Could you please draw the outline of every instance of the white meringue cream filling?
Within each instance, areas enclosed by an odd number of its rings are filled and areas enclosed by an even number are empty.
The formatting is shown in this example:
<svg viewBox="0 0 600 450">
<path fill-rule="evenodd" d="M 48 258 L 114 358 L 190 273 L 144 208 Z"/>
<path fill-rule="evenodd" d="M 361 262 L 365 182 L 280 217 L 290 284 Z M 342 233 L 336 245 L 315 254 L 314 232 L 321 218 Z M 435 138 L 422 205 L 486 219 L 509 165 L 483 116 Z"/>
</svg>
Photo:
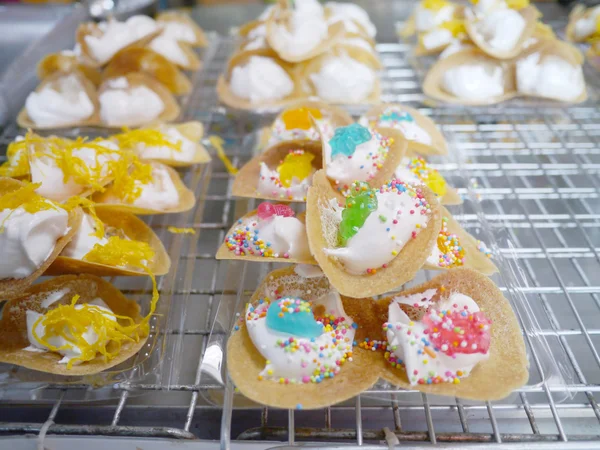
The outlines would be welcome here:
<svg viewBox="0 0 600 450">
<path fill-rule="evenodd" d="M 376 74 L 371 68 L 345 55 L 337 57 L 330 57 L 325 60 L 318 72 L 310 74 L 310 78 L 315 87 L 317 95 L 323 100 L 334 103 L 355 103 L 363 101 L 372 93 L 375 86 Z"/>
<path fill-rule="evenodd" d="M 231 74 L 230 83 L 231 91 L 237 96 L 241 98 L 248 99 L 253 103 L 257 103 L 280 100 L 291 94 L 294 88 L 294 83 L 288 74 L 274 59 L 260 56 L 252 56 L 245 65 L 234 67 Z"/>
<path fill-rule="evenodd" d="M 130 86 L 125 76 L 106 81 L 106 89 L 101 92 L 99 96 L 100 108 L 100 115 L 103 123 L 109 126 L 139 126 L 150 122 L 157 119 L 164 110 L 165 105 L 160 96 L 153 90 L 145 86 Z"/>
</svg>

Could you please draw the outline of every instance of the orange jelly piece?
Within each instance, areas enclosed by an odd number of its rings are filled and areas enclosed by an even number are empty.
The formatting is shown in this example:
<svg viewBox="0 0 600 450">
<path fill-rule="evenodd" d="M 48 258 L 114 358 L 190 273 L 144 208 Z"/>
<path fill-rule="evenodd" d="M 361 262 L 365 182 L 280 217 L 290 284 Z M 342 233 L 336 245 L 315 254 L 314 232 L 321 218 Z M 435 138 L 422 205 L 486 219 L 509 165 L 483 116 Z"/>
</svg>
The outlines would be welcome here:
<svg viewBox="0 0 600 450">
<path fill-rule="evenodd" d="M 320 110 L 316 108 L 311 108 L 301 107 L 301 108 L 286 110 L 281 116 L 287 130 L 296 129 L 308 130 L 312 127 L 312 123 L 309 116 L 311 116 L 316 119 L 322 119 L 322 115 Z"/>
</svg>

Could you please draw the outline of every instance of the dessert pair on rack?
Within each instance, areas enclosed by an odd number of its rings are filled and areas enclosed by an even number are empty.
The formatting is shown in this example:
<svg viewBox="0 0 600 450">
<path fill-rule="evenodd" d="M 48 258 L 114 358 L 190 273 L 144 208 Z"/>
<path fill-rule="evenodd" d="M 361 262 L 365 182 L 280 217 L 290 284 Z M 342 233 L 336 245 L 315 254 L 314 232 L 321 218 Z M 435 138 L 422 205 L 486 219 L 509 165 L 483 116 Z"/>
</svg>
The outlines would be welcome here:
<svg viewBox="0 0 600 450">
<path fill-rule="evenodd" d="M 145 16 L 135 16 L 123 22 L 112 19 L 107 22 L 81 24 L 77 31 L 77 44 L 74 50 L 48 55 L 38 64 L 38 76 L 41 82 L 37 89 L 29 95 L 17 121 L 21 127 L 36 129 L 49 129 L 79 126 L 100 126 L 105 127 L 140 126 L 155 122 L 170 122 L 178 117 L 180 110 L 176 97 L 191 92 L 191 81 L 181 70 L 196 70 L 200 68 L 200 61 L 191 46 L 205 46 L 207 42 L 202 30 L 186 15 L 171 12 L 159 15 L 156 20 Z"/>
<path fill-rule="evenodd" d="M 217 88 L 220 100 L 227 105 L 235 108 L 260 110 L 278 108 L 308 97 L 317 97 L 330 103 L 377 103 L 381 94 L 377 71 L 382 66 L 374 47 L 375 29 L 364 10 L 355 5 L 330 2 L 323 6 L 314 0 L 306 0 L 299 2 L 281 2 L 270 8 L 257 20 L 240 27 L 241 44 L 228 63 L 226 73 L 220 77 Z"/>
<path fill-rule="evenodd" d="M 587 97 L 582 68 L 583 58 L 578 49 L 558 39 L 550 27 L 540 21 L 541 13 L 526 1 L 485 0 L 466 7 L 442 0 L 424 0 L 418 4 L 411 19 L 400 33 L 405 39 L 417 32 L 416 56 L 439 55 L 439 59 L 430 67 L 423 84 L 424 93 L 435 99 L 451 103 L 476 105 L 497 103 L 515 97 L 535 97 L 575 103 L 584 101 Z"/>
<path fill-rule="evenodd" d="M 262 203 L 230 229 L 216 257 L 243 260 L 295 262 L 303 264 L 269 273 L 250 301 L 228 344 L 228 371 L 238 389 L 249 398 L 269 405 L 291 408 L 317 408 L 344 400 L 364 391 L 382 378 L 398 386 L 477 399 L 499 399 L 527 380 L 524 346 L 515 317 L 507 301 L 486 275 L 497 271 L 486 250 L 455 221 L 441 203 L 460 203 L 460 198 L 422 157 L 405 158 L 408 153 L 432 155 L 447 153 L 446 141 L 430 120 L 403 105 L 385 105 L 371 110 L 356 123 L 340 110 L 318 103 L 305 103 L 283 111 L 271 127 L 260 134 L 265 149 L 238 172 L 232 194 L 279 201 L 306 202 L 306 213 L 297 215 L 289 204 Z M 379 300 L 374 299 L 411 281 L 420 268 L 445 270 L 445 274 L 422 286 Z M 493 376 L 503 377 L 502 386 L 491 382 Z"/>
</svg>

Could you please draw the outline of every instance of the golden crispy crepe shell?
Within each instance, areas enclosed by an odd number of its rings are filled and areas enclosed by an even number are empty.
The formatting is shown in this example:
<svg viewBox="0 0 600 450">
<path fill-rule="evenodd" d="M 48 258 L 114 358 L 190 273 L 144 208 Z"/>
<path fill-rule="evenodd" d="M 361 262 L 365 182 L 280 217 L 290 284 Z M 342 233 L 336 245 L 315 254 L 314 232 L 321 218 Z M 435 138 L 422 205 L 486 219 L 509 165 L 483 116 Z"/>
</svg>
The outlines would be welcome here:
<svg viewBox="0 0 600 450">
<path fill-rule="evenodd" d="M 47 259 L 30 275 L 24 278 L 17 279 L 13 278 L 0 280 L 0 301 L 9 299 L 19 295 L 33 283 L 36 279 L 40 277 L 53 262 L 73 237 L 79 228 L 81 222 L 82 212 L 81 208 L 76 208 L 68 212 L 68 230 L 66 234 L 58 239 L 53 250 Z M 24 183 L 15 179 L 0 177 L 0 196 L 16 190 L 23 186 Z"/>
<path fill-rule="evenodd" d="M 379 116 L 384 113 L 387 108 L 391 107 L 395 107 L 410 114 L 418 126 L 426 131 L 431 138 L 433 144 L 429 145 L 420 143 L 412 140 L 408 140 L 408 149 L 422 155 L 444 155 L 448 154 L 448 145 L 443 135 L 436 125 L 434 121 L 413 108 L 401 104 L 393 103 L 388 103 L 375 106 L 368 110 L 364 117 L 366 117 L 370 124 L 373 120 L 376 124 Z"/>
<path fill-rule="evenodd" d="M 580 60 L 577 49 L 571 44 L 557 40 L 542 40 L 537 44 L 532 46 L 522 53 L 516 60 L 517 61 L 534 53 L 540 53 L 540 61 L 546 56 L 552 55 L 561 58 L 571 65 L 576 66 L 580 66 L 583 62 Z M 545 97 L 526 94 L 519 94 L 524 97 L 550 99 L 558 102 L 570 104 L 581 103 L 588 99 L 587 86 L 584 79 L 584 91 L 574 100 L 566 101 L 549 97 Z"/>
<path fill-rule="evenodd" d="M 202 28 L 187 14 L 177 11 L 164 11 L 156 15 L 156 20 L 160 25 L 160 22 L 177 22 L 192 29 L 197 40 L 193 43 L 182 41 L 195 47 L 208 47 L 208 40 Z"/>
<path fill-rule="evenodd" d="M 109 282 L 92 275 L 83 274 L 78 276 L 70 275 L 59 277 L 31 287 L 20 296 L 11 300 L 5 305 L 0 322 L 0 361 L 43 372 L 67 376 L 76 376 L 95 374 L 115 366 L 135 355 L 144 345 L 147 339 L 147 335 L 138 342 L 124 342 L 118 355 L 109 362 L 105 362 L 101 356 L 68 369 L 66 364 L 58 364 L 63 355 L 52 352 L 35 352 L 23 350 L 30 345 L 27 334 L 26 311 L 31 310 L 42 314 L 49 310 L 41 305 L 48 293 L 67 288 L 71 290 L 51 306 L 69 304 L 74 295 L 80 295 L 79 303 L 87 303 L 100 297 L 116 315 L 131 317 L 136 322 L 140 322 L 140 308 L 136 302 L 127 298 Z M 115 351 L 116 343 L 110 343 L 107 349 Z"/>
<path fill-rule="evenodd" d="M 220 102 L 234 109 L 251 110 L 274 109 L 280 109 L 296 102 L 303 97 L 300 81 L 298 77 L 297 72 L 293 65 L 279 58 L 273 50 L 269 49 L 258 49 L 254 50 L 242 51 L 233 55 L 228 63 L 226 73 L 219 76 L 217 83 L 217 92 Z M 229 81 L 234 67 L 238 66 L 242 66 L 253 56 L 261 56 L 271 58 L 284 69 L 294 84 L 294 88 L 291 94 L 279 100 L 256 103 L 251 102 L 250 99 L 246 99 L 239 97 L 230 90 Z"/>
<path fill-rule="evenodd" d="M 401 28 L 397 29 L 397 33 L 400 38 L 405 41 L 416 34 L 417 30 L 416 27 L 416 23 L 415 12 L 413 12 L 406 21 L 402 24 Z"/>
<path fill-rule="evenodd" d="M 236 175 L 232 187 L 232 196 L 254 198 L 282 202 L 302 202 L 305 200 L 290 200 L 286 198 L 275 197 L 267 194 L 261 194 L 257 193 L 260 176 L 260 163 L 263 162 L 272 170 L 276 168 L 284 157 L 292 150 L 302 149 L 315 155 L 312 163 L 316 170 L 321 169 L 322 159 L 322 155 L 321 144 L 314 141 L 304 140 L 296 140 L 282 142 L 271 147 L 260 154 L 254 157 L 243 166 Z"/>
<path fill-rule="evenodd" d="M 442 218 L 447 218 L 447 227 L 449 232 L 458 236 L 461 245 L 465 252 L 465 262 L 462 267 L 473 269 L 485 275 L 489 276 L 499 271 L 490 258 L 483 254 L 478 247 L 478 241 L 470 234 L 456 221 L 452 215 L 446 208 L 442 206 L 441 209 Z M 423 268 L 430 270 L 450 270 L 445 268 L 426 262 Z M 436 246 L 437 249 L 437 241 Z"/>
<path fill-rule="evenodd" d="M 146 47 L 130 46 L 118 52 L 104 69 L 102 74 L 103 80 L 114 78 L 125 75 L 132 72 L 138 72 L 143 73 L 155 79 L 165 86 L 175 95 L 183 95 L 191 92 L 192 84 L 188 77 L 179 70 L 176 65 L 163 56 Z"/>
<path fill-rule="evenodd" d="M 239 27 L 237 31 L 237 35 L 241 37 L 242 39 L 246 40 L 248 39 L 248 35 L 251 31 L 260 26 L 266 24 L 266 22 L 261 20 L 254 20 L 249 22 L 248 22 Z"/>
<path fill-rule="evenodd" d="M 565 34 L 568 41 L 573 42 L 583 42 L 589 37 L 577 38 L 575 35 L 575 25 L 578 20 L 584 18 L 589 18 L 593 11 L 595 7 L 587 8 L 582 4 L 577 4 L 573 9 L 569 15 L 568 22 L 565 30 Z"/>
<path fill-rule="evenodd" d="M 301 405 L 302 409 L 313 409 L 322 408 L 351 398 L 372 387 L 378 379 L 379 373 L 373 370 L 371 356 L 366 353 L 353 352 L 352 361 L 344 364 L 338 374 L 333 379 L 327 379 L 320 383 L 294 384 L 285 385 L 271 380 L 258 380 L 258 376 L 265 366 L 265 359 L 258 351 L 250 338 L 244 321 L 239 324 L 239 330 L 232 333 L 227 344 L 227 369 L 230 377 L 241 393 L 249 399 L 268 406 L 293 409 Z M 277 270 L 268 274 L 249 301 L 254 304 L 267 293 L 277 288 L 282 295 L 299 296 L 308 301 L 316 301 L 323 294 L 331 290 L 325 277 L 315 278 L 303 278 L 296 274 L 293 266 Z M 245 317 L 245 310 L 240 317 Z"/>
<path fill-rule="evenodd" d="M 403 284 L 413 279 L 416 273 L 423 265 L 428 257 L 441 228 L 441 213 L 439 203 L 432 192 L 424 186 L 419 186 L 431 207 L 431 213 L 426 227 L 419 232 L 416 238 L 408 241 L 397 255 L 387 264 L 387 268 L 378 269 L 375 274 L 354 275 L 346 271 L 342 265 L 324 252 L 324 248 L 334 248 L 335 242 L 329 242 L 324 233 L 322 210 L 329 206 L 329 200 L 338 196 L 326 177 L 325 173 L 322 169 L 313 176 L 313 184 L 308 191 L 306 224 L 310 251 L 333 286 L 343 295 L 354 297 L 362 297 L 379 295 L 399 287 Z"/>
<path fill-rule="evenodd" d="M 446 192 L 441 198 L 439 202 L 443 205 L 459 205 L 463 203 L 463 199 L 462 198 L 456 189 L 451 186 L 450 187 L 447 183 Z"/>
<path fill-rule="evenodd" d="M 310 60 L 303 64 L 299 65 L 298 70 L 302 88 L 304 92 L 304 96 L 315 97 L 319 97 L 316 89 L 310 77 L 313 74 L 319 72 L 325 60 L 330 57 L 338 56 L 341 54 L 346 54 L 352 58 L 376 71 L 378 70 L 377 66 L 372 57 L 368 56 L 368 52 L 355 48 L 354 51 L 340 48 L 334 48 L 329 51 Z M 372 92 L 366 98 L 354 103 L 359 104 L 379 104 L 381 101 L 381 85 L 379 77 L 376 73 L 375 81 Z M 349 101 L 345 101 L 344 104 L 353 104 Z"/>
<path fill-rule="evenodd" d="M 171 167 L 158 163 L 151 163 L 154 165 L 159 165 L 164 167 L 168 172 L 179 194 L 179 204 L 173 208 L 165 210 L 155 210 L 136 206 L 126 203 L 122 203 L 118 197 L 112 195 L 110 185 L 105 192 L 94 194 L 92 198 L 95 203 L 96 212 L 105 211 L 117 211 L 128 212 L 137 215 L 166 214 L 184 212 L 192 209 L 195 205 L 196 200 L 193 192 L 185 185 L 177 172 Z"/>
<path fill-rule="evenodd" d="M 343 109 L 338 107 L 316 99 L 304 99 L 296 101 L 289 105 L 277 115 L 273 123 L 282 118 L 282 115 L 288 110 L 292 110 L 302 108 L 315 108 L 321 111 L 323 118 L 329 119 L 329 120 L 335 128 L 352 124 L 354 122 L 351 116 Z M 258 148 L 266 149 L 271 136 L 271 127 L 264 127 L 261 132 L 258 145 Z"/>
<path fill-rule="evenodd" d="M 133 214 L 114 210 L 101 210 L 97 212 L 99 219 L 107 226 L 121 231 L 129 239 L 148 243 L 154 252 L 153 258 L 149 262 L 149 270 L 156 276 L 165 275 L 169 270 L 171 262 L 168 254 L 159 238 L 148 225 Z M 99 276 L 146 276 L 147 272 L 137 269 L 129 269 L 86 261 L 70 257 L 59 255 L 43 275 L 57 275 L 87 273 Z"/>
<path fill-rule="evenodd" d="M 288 19 L 294 13 L 288 9 L 283 9 L 280 5 L 276 5 L 266 22 L 266 40 L 268 44 L 278 55 L 283 60 L 294 63 L 308 60 L 317 56 L 327 51 L 339 42 L 343 37 L 345 33 L 345 25 L 341 22 L 337 22 L 329 25 L 327 35 L 316 47 L 309 51 L 299 55 L 287 52 L 284 47 L 280 44 L 281 41 L 277 39 L 276 27 L 286 27 Z"/>
<path fill-rule="evenodd" d="M 179 68 L 186 71 L 193 71 L 191 72 L 199 71 L 202 67 L 202 62 L 197 53 L 193 49 L 191 45 L 186 43 L 182 41 L 175 41 L 176 45 L 178 45 L 182 52 L 185 54 L 187 62 L 186 64 L 182 64 L 178 61 L 169 61 L 174 65 Z"/>
<path fill-rule="evenodd" d="M 101 67 L 109 63 L 110 59 L 104 62 L 100 62 L 95 59 L 90 51 L 86 41 L 85 36 L 89 35 L 93 35 L 98 37 L 103 35 L 105 33 L 100 28 L 96 22 L 86 22 L 79 25 L 76 32 L 76 41 L 81 50 L 80 58 L 84 65 L 95 68 Z M 157 30 L 140 39 L 139 39 L 131 43 L 118 50 L 122 50 L 131 46 L 143 46 L 149 43 L 150 41 L 161 33 L 160 27 Z"/>
<path fill-rule="evenodd" d="M 517 95 L 515 73 L 511 62 L 496 60 L 490 57 L 478 49 L 468 49 L 452 54 L 445 58 L 437 61 L 430 69 L 427 74 L 423 83 L 423 91 L 427 96 L 440 101 L 455 104 L 459 104 L 471 106 L 482 105 L 488 105 L 498 103 L 513 98 Z M 442 87 L 442 79 L 445 72 L 450 69 L 457 66 L 463 65 L 468 63 L 487 64 L 491 64 L 498 65 L 504 68 L 504 92 L 501 96 L 490 97 L 479 99 L 466 99 L 457 97 L 445 91 Z"/>
<path fill-rule="evenodd" d="M 533 6 L 529 6 L 517 11 L 525 21 L 525 26 L 518 40 L 513 48 L 507 51 L 503 50 L 494 49 L 476 29 L 476 23 L 480 21 L 477 18 L 472 20 L 468 19 L 464 22 L 467 33 L 471 40 L 477 47 L 490 56 L 497 59 L 510 59 L 515 57 L 521 53 L 526 43 L 532 36 L 535 30 L 538 16 L 538 12 Z"/>
<path fill-rule="evenodd" d="M 102 75 L 99 70 L 80 63 L 77 56 L 60 53 L 53 53 L 47 55 L 41 59 L 37 66 L 37 73 L 38 79 L 43 80 L 57 72 L 67 74 L 78 71 L 88 79 L 96 86 L 100 86 L 102 79 Z"/>
<path fill-rule="evenodd" d="M 298 259 L 291 257 L 287 258 L 281 257 L 265 257 L 250 255 L 243 256 L 239 255 L 235 255 L 235 253 L 227 248 L 227 246 L 224 241 L 219 248 L 215 256 L 217 260 L 240 260 L 244 261 L 267 262 L 292 263 L 299 264 L 304 264 L 317 265 L 316 261 L 310 256 L 306 259 Z M 244 221 L 249 218 L 257 215 L 257 209 L 256 209 L 246 214 L 239 219 L 240 220 Z M 225 235 L 225 238 L 233 233 L 235 229 L 239 226 L 238 219 L 235 222 Z M 294 216 L 303 223 L 305 223 L 305 213 L 301 213 Z"/>
<path fill-rule="evenodd" d="M 365 353 L 372 356 L 372 371 L 379 370 L 381 377 L 392 384 L 405 389 L 414 389 L 422 392 L 474 400 L 498 400 L 506 397 L 515 389 L 524 385 L 528 379 L 528 362 L 521 329 L 510 304 L 491 280 L 476 271 L 464 267 L 450 270 L 428 282 L 400 293 L 402 296 L 423 292 L 429 289 L 438 289 L 443 286 L 446 296 L 456 291 L 471 297 L 492 322 L 490 356 L 488 360 L 478 363 L 469 376 L 461 379 L 460 383 L 418 384 L 411 386 L 408 381 L 404 367 L 393 368 L 385 359 L 382 353 L 355 347 L 354 355 Z M 382 326 L 388 319 L 388 309 L 393 297 L 388 297 L 375 302 L 371 308 L 365 308 L 365 301 L 358 299 L 343 299 L 345 312 L 359 324 L 357 341 L 366 338 L 388 341 Z M 416 319 L 422 315 L 419 311 L 408 305 L 402 305 L 402 309 L 411 317 Z"/>
<path fill-rule="evenodd" d="M 191 121 L 178 124 L 170 124 L 169 126 L 178 130 L 178 132 L 191 141 L 195 143 L 196 149 L 193 159 L 189 161 L 181 161 L 173 159 L 151 158 L 143 158 L 149 161 L 155 161 L 173 167 L 188 167 L 192 165 L 207 163 L 211 161 L 210 155 L 204 145 L 200 142 L 204 134 L 204 127 L 202 123 L 198 121 Z M 145 127 L 143 128 L 156 129 L 159 127 Z"/>
<path fill-rule="evenodd" d="M 93 104 L 94 108 L 93 114 L 88 118 L 82 121 L 50 126 L 39 126 L 30 118 L 25 107 L 22 108 L 17 117 L 17 123 L 21 128 L 40 130 L 45 130 L 85 126 L 95 126 L 99 121 L 99 112 L 100 108 L 98 98 L 98 94 L 92 81 L 85 77 L 81 72 L 75 70 L 71 73 L 75 75 L 83 87 L 86 94 Z M 36 92 L 39 92 L 48 85 L 52 86 L 58 79 L 67 75 L 67 74 L 57 71 L 42 80 L 36 89 Z"/>
<path fill-rule="evenodd" d="M 181 110 L 176 100 L 168 89 L 160 82 L 146 74 L 139 72 L 130 72 L 121 76 L 127 79 L 129 87 L 145 86 L 155 92 L 161 99 L 164 105 L 163 112 L 151 123 L 160 122 L 171 122 L 179 117 Z M 120 128 L 128 124 L 120 124 L 108 125 L 101 122 L 98 126 L 106 128 Z M 105 90 L 110 89 L 106 83 L 111 80 L 105 80 L 99 89 L 99 95 Z M 132 128 L 137 128 L 145 124 L 130 126 Z"/>
</svg>

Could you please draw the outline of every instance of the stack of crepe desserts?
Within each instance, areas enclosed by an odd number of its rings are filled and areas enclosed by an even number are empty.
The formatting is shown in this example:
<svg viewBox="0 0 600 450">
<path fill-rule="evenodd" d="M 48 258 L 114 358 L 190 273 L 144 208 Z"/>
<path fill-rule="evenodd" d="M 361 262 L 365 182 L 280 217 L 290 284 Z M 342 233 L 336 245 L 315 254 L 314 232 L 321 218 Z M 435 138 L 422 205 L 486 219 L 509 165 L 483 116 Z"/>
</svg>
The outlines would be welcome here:
<svg viewBox="0 0 600 450">
<path fill-rule="evenodd" d="M 195 204 L 194 194 L 185 185 L 175 168 L 209 161 L 209 156 L 199 142 L 203 132 L 201 124 L 192 122 L 177 125 L 158 125 L 148 128 L 124 131 L 104 138 L 90 139 L 81 137 L 73 140 L 55 136 L 43 137 L 30 131 L 10 144 L 7 153 L 8 160 L 0 167 L 0 246 L 3 256 L 0 266 L 0 300 L 4 302 L 0 328 L 0 361 L 52 374 L 80 376 L 95 374 L 116 366 L 137 354 L 149 338 L 152 318 L 155 313 L 159 299 L 156 276 L 168 274 L 170 259 L 160 239 L 138 215 L 169 214 L 190 210 Z M 153 282 L 152 297 L 143 316 L 138 302 L 127 298 L 105 278 L 115 276 L 149 276 Z M 53 276 L 35 285 L 40 276 Z M 175 233 L 190 231 L 169 227 Z"/>
<path fill-rule="evenodd" d="M 180 107 L 177 98 L 189 93 L 192 87 L 190 79 L 183 71 L 197 71 L 201 65 L 200 59 L 192 47 L 203 47 L 207 45 L 207 40 L 202 30 L 187 16 L 176 12 L 166 12 L 157 16 L 156 20 L 146 16 L 134 16 L 123 22 L 112 19 L 106 22 L 81 24 L 77 29 L 75 50 L 47 55 L 38 65 L 37 74 L 41 84 L 29 95 L 17 121 L 20 126 L 37 130 L 84 126 L 94 126 L 115 128 L 128 127 L 137 127 L 157 122 L 171 122 L 180 115 Z"/>
<path fill-rule="evenodd" d="M 380 96 L 379 70 L 382 65 L 374 46 L 375 28 L 365 11 L 357 5 L 333 2 L 328 2 L 322 5 L 316 0 L 303 0 L 294 2 L 281 1 L 269 8 L 256 20 L 246 24 L 238 30 L 239 46 L 229 61 L 225 72 L 218 80 L 217 92 L 222 103 L 235 109 L 260 110 L 276 110 L 302 99 L 317 97 L 327 102 L 337 104 L 378 103 Z"/>
<path fill-rule="evenodd" d="M 239 170 L 233 183 L 233 196 L 258 198 L 257 207 L 234 222 L 218 251 L 217 258 L 241 261 L 294 263 L 267 275 L 241 313 L 227 344 L 227 369 L 235 387 L 249 399 L 274 407 L 307 409 L 324 407 L 356 396 L 382 379 L 396 387 L 477 400 L 501 399 L 528 380 L 525 348 L 519 325 L 510 305 L 488 276 L 497 271 L 488 248 L 462 228 L 445 206 L 461 203 L 461 198 L 426 158 L 448 154 L 447 142 L 434 123 L 414 109 L 396 103 L 373 107 L 356 122 L 342 110 L 316 101 L 304 101 L 284 109 L 271 126 L 261 131 L 257 155 Z M 442 272 L 428 283 L 403 291 L 400 287 L 412 281 L 422 268 Z"/>
<path fill-rule="evenodd" d="M 429 68 L 423 82 L 423 91 L 430 98 L 444 102 L 467 105 L 482 105 L 493 104 L 517 97 L 545 99 L 561 102 L 576 103 L 582 102 L 588 97 L 582 69 L 583 57 L 580 51 L 572 45 L 557 38 L 551 28 L 542 22 L 540 12 L 526 0 L 478 0 L 467 6 L 461 6 L 445 0 L 421 0 L 410 19 L 400 31 L 400 36 L 406 39 L 416 35 L 415 56 L 429 61 L 432 55 L 438 57 Z"/>
<path fill-rule="evenodd" d="M 567 40 L 574 43 L 581 44 L 588 47 L 585 54 L 589 61 L 596 69 L 600 69 L 600 7 L 596 6 L 588 8 L 581 4 L 577 4 L 570 13 L 569 17 L 569 21 L 565 31 Z"/>
</svg>

